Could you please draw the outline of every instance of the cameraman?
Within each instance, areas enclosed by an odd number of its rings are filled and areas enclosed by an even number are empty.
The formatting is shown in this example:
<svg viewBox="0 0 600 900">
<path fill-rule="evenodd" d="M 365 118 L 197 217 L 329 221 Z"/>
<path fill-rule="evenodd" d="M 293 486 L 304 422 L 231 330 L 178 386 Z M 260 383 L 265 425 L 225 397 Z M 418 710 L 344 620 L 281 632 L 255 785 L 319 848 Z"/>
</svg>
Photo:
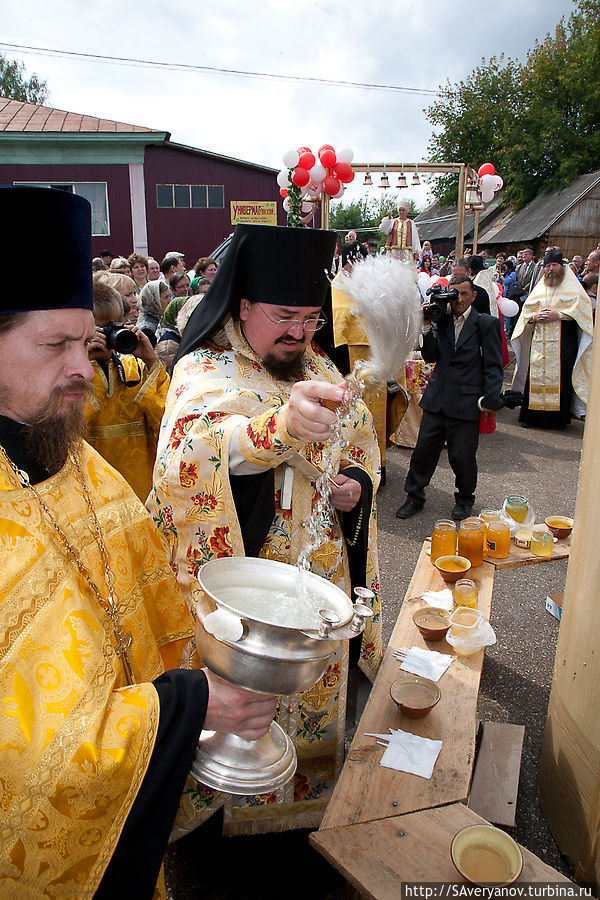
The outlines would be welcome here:
<svg viewBox="0 0 600 900">
<path fill-rule="evenodd" d="M 123 306 L 120 294 L 108 284 L 95 280 L 93 290 L 94 317 L 96 328 L 94 337 L 88 346 L 88 355 L 94 367 L 93 393 L 86 409 L 86 440 L 113 466 L 121 473 L 144 503 L 151 489 L 158 434 L 170 381 L 147 336 L 138 328 L 117 328 L 114 324 L 123 322 Z M 118 352 L 121 340 L 127 346 L 128 337 L 131 348 L 126 351 Z"/>
<path fill-rule="evenodd" d="M 416 446 L 412 454 L 408 473 L 405 481 L 406 501 L 396 512 L 397 518 L 406 519 L 418 512 L 425 504 L 425 490 L 435 472 L 444 443 L 448 444 L 448 458 L 455 477 L 455 502 L 452 519 L 460 520 L 469 516 L 474 503 L 477 474 L 476 450 L 478 446 L 480 413 L 499 409 L 503 405 L 500 397 L 503 381 L 502 346 L 499 320 L 476 310 L 472 305 L 476 295 L 472 280 L 463 273 L 451 277 L 447 294 L 437 292 L 431 301 L 423 303 L 422 354 L 425 361 L 436 364 L 420 404 L 423 414 Z"/>
</svg>

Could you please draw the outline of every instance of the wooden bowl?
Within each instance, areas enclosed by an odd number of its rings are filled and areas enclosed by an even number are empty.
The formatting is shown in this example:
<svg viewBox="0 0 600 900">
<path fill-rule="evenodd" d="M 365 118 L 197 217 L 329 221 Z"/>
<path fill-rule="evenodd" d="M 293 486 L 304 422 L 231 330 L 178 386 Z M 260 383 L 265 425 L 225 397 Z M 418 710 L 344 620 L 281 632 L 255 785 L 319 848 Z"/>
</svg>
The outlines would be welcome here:
<svg viewBox="0 0 600 900">
<path fill-rule="evenodd" d="M 568 537 L 571 533 L 573 526 L 573 519 L 565 516 L 550 516 L 544 520 L 546 525 L 555 537 L 560 539 Z"/>
<path fill-rule="evenodd" d="M 439 701 L 441 697 L 441 690 L 435 682 L 421 676 L 405 673 L 390 686 L 390 695 L 403 714 L 410 718 L 420 718 L 425 716 Z"/>
<path fill-rule="evenodd" d="M 457 555 L 439 556 L 434 564 L 440 573 L 443 580 L 448 583 L 454 583 L 460 578 L 465 577 L 471 566 L 470 561 L 465 557 Z"/>
<path fill-rule="evenodd" d="M 449 613 L 443 609 L 430 607 L 426 607 L 415 612 L 412 618 L 415 625 L 418 629 L 425 640 L 432 641 L 440 641 L 445 637 L 450 626 L 449 617 Z"/>
<path fill-rule="evenodd" d="M 487 824 L 470 825 L 457 833 L 453 838 L 450 849 L 452 861 L 460 874 L 470 883 L 485 886 L 499 886 L 512 884 L 520 876 L 523 865 L 523 857 L 520 848 L 506 832 Z"/>
</svg>

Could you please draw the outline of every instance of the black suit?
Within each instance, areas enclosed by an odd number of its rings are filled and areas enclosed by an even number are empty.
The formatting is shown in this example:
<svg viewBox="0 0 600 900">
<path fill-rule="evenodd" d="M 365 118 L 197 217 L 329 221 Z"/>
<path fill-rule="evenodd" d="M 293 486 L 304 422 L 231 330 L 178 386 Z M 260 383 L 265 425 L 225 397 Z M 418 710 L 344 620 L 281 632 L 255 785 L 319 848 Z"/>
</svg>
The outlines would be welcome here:
<svg viewBox="0 0 600 900">
<path fill-rule="evenodd" d="M 449 461 L 455 475 L 457 502 L 469 507 L 474 503 L 477 478 L 476 452 L 478 447 L 480 410 L 478 404 L 479 397 L 484 408 L 494 410 L 502 406 L 500 396 L 503 380 L 502 347 L 499 319 L 479 312 L 472 306 L 455 346 L 454 315 L 446 316 L 423 335 L 422 355 L 425 361 L 437 363 L 420 404 L 423 410 L 423 416 L 405 485 L 407 495 L 421 505 L 425 498 L 425 489 L 434 473 L 444 444 L 447 440 Z"/>
</svg>

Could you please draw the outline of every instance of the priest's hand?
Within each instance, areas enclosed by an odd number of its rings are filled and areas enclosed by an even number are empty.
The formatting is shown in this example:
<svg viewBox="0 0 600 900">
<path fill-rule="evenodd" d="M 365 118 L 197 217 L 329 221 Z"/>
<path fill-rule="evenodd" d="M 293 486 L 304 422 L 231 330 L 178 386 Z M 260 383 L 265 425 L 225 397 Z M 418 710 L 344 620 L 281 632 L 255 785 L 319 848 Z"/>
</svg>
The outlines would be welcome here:
<svg viewBox="0 0 600 900">
<path fill-rule="evenodd" d="M 277 697 L 271 695 L 259 694 L 231 684 L 205 668 L 204 670 L 208 683 L 209 693 L 207 710 L 203 730 L 232 733 L 249 740 L 256 740 L 266 733 L 275 714 Z"/>
<path fill-rule="evenodd" d="M 348 512 L 352 510 L 360 500 L 362 488 L 359 482 L 351 478 L 340 473 L 334 478 L 334 485 L 331 489 L 330 500 L 333 507 L 338 510 L 344 512 Z"/>
<path fill-rule="evenodd" d="M 295 383 L 291 389 L 286 418 L 286 428 L 289 435 L 295 439 L 308 443 L 327 441 L 332 427 L 336 420 L 335 412 L 323 405 L 320 401 L 327 401 L 336 405 L 343 399 L 343 387 L 324 382 L 309 380 Z"/>
<path fill-rule="evenodd" d="M 534 318 L 536 322 L 548 322 L 560 320 L 560 316 L 558 311 L 554 309 L 547 308 L 543 308 Z"/>
</svg>

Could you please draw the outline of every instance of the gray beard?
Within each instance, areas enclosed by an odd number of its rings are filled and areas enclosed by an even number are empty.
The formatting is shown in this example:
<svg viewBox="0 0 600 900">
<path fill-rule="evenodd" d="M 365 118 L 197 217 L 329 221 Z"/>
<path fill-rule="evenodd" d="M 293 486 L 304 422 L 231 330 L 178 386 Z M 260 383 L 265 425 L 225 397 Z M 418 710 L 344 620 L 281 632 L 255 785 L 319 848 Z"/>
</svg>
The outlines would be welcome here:
<svg viewBox="0 0 600 900">
<path fill-rule="evenodd" d="M 564 277 L 564 270 L 561 272 L 554 272 L 544 273 L 544 282 L 546 286 L 551 287 L 555 287 L 559 285 L 563 281 Z"/>
</svg>

